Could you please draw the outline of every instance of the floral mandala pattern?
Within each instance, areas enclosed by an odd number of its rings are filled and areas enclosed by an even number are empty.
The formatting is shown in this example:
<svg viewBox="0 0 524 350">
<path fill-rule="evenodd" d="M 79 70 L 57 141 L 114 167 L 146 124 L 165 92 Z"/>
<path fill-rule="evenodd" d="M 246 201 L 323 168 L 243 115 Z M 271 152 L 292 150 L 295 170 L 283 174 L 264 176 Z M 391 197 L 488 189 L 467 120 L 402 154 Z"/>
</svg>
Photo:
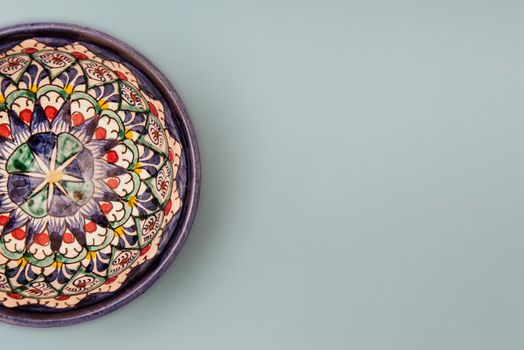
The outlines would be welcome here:
<svg viewBox="0 0 524 350">
<path fill-rule="evenodd" d="M 182 151 L 181 144 L 167 131 L 164 108 L 161 102 L 143 91 L 135 75 L 122 63 L 101 57 L 79 43 L 54 48 L 35 40 L 27 40 L 0 55 L 0 303 L 6 307 L 34 304 L 55 308 L 66 308 L 75 305 L 89 295 L 115 291 L 125 282 L 130 272 L 156 255 L 164 233 L 163 228 L 172 221 L 182 205 L 177 177 Z"/>
</svg>

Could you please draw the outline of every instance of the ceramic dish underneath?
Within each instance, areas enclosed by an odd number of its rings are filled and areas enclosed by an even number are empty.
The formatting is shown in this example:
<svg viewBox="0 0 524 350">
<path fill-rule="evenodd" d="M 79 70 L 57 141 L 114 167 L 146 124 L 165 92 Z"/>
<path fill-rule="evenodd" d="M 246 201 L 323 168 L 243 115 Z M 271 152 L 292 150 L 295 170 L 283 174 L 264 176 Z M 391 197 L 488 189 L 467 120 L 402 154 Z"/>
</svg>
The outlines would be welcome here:
<svg viewBox="0 0 524 350">
<path fill-rule="evenodd" d="M 190 120 L 181 100 L 166 78 L 143 56 L 119 40 L 94 30 L 67 24 L 44 23 L 12 26 L 0 29 L 0 320 L 14 324 L 37 327 L 67 325 L 87 320 L 109 313 L 133 300 L 151 286 L 173 261 L 185 242 L 196 212 L 200 182 L 200 167 L 197 143 Z"/>
</svg>

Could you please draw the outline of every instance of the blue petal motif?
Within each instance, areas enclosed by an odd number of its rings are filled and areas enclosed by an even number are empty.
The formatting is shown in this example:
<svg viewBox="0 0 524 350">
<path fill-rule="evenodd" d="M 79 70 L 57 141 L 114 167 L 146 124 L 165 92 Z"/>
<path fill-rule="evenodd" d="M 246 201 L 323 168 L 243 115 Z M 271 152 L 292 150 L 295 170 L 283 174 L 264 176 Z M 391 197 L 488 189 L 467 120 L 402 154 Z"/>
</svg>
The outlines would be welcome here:
<svg viewBox="0 0 524 350">
<path fill-rule="evenodd" d="M 9 194 L 13 202 L 17 204 L 21 204 L 28 200 L 33 193 L 36 187 L 41 184 L 45 180 L 42 178 L 37 178 L 31 177 L 21 174 L 12 174 L 8 179 Z"/>
<path fill-rule="evenodd" d="M 54 148 L 56 143 L 57 137 L 55 134 L 48 132 L 44 133 L 41 133 L 33 135 L 27 140 L 27 143 L 32 152 L 45 162 L 48 167 L 50 162 L 53 147 Z"/>
</svg>

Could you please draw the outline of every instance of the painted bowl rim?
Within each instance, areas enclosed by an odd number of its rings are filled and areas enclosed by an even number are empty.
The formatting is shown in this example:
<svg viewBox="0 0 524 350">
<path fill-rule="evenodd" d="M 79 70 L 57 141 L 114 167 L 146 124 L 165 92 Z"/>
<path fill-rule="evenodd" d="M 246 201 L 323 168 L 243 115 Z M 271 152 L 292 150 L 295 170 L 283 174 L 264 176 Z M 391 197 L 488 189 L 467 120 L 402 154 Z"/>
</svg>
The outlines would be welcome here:
<svg viewBox="0 0 524 350">
<path fill-rule="evenodd" d="M 127 285 L 106 298 L 87 306 L 77 308 L 73 307 L 65 311 L 55 311 L 47 313 L 22 311 L 15 308 L 0 307 L 0 321 L 22 326 L 39 327 L 47 327 L 71 325 L 100 317 L 124 306 L 145 292 L 170 266 L 181 250 L 188 236 L 196 215 L 199 197 L 201 180 L 201 171 L 199 151 L 195 132 L 188 113 L 180 97 L 172 85 L 160 70 L 138 51 L 118 39 L 97 30 L 82 26 L 64 23 L 45 22 L 14 25 L 0 28 L 0 43 L 6 40 L 22 40 L 37 36 L 42 36 L 79 40 L 90 43 L 111 51 L 123 58 L 145 75 L 164 97 L 169 107 L 178 118 L 177 122 L 185 147 L 188 174 L 187 181 L 187 190 L 180 218 L 177 224 L 169 234 L 170 239 L 165 246 L 154 259 L 153 263 L 142 273 L 130 281 Z"/>
</svg>

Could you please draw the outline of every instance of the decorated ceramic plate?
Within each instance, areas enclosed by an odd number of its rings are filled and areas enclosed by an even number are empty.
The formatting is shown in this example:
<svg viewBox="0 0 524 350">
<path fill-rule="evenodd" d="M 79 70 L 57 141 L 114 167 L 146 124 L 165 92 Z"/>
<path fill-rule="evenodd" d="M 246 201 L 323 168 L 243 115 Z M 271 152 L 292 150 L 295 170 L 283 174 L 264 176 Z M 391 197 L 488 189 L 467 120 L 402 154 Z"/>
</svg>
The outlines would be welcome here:
<svg viewBox="0 0 524 350">
<path fill-rule="evenodd" d="M 107 313 L 129 302 L 147 289 L 173 261 L 186 239 L 196 211 L 200 179 L 198 151 L 194 132 L 181 100 L 166 78 L 145 58 L 127 45 L 105 34 L 78 26 L 46 23 L 14 26 L 0 29 L 0 320 L 27 326 L 58 326 L 84 321 Z"/>
</svg>

